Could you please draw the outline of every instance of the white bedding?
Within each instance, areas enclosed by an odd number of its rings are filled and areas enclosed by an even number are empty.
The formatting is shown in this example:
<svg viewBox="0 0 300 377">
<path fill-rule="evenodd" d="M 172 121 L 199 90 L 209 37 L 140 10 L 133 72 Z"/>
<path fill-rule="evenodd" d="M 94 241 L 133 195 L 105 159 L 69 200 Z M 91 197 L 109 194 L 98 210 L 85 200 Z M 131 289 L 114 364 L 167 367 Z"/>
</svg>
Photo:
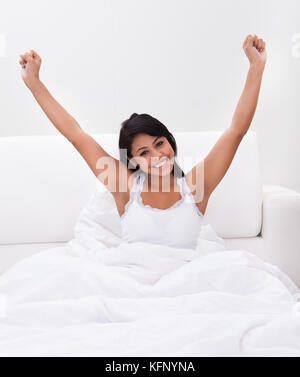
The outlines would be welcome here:
<svg viewBox="0 0 300 377">
<path fill-rule="evenodd" d="M 245 251 L 226 250 L 224 240 L 219 237 L 210 225 L 204 225 L 200 230 L 196 250 L 174 248 L 167 246 L 143 243 L 126 244 L 121 240 L 119 217 L 111 194 L 100 189 L 93 196 L 83 211 L 76 225 L 74 238 L 67 245 L 47 250 L 21 261 L 0 277 L 0 356 L 208 356 L 300 356 L 300 304 L 296 301 L 300 296 L 298 289 L 283 272 L 274 266 L 265 263 L 253 255 Z"/>
<path fill-rule="evenodd" d="M 267 264 L 246 251 L 225 250 L 224 241 L 218 237 L 210 226 L 206 224 L 200 233 L 196 250 L 171 248 L 167 246 L 143 243 L 126 244 L 108 228 L 99 226 L 96 233 L 77 230 L 76 237 L 65 246 L 45 251 L 24 260 L 13 267 L 0 278 L 1 310 L 3 316 L 0 320 L 0 356 L 9 356 L 300 356 L 300 310 L 296 300 L 299 296 L 299 291 L 286 275 L 274 266 Z"/>
</svg>

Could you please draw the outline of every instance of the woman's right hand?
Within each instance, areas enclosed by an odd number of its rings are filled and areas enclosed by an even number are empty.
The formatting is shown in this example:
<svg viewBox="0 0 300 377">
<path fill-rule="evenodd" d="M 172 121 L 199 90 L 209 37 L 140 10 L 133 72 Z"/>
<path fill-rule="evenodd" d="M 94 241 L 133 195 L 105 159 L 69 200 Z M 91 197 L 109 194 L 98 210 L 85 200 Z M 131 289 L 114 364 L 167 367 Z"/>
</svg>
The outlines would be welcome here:
<svg viewBox="0 0 300 377">
<path fill-rule="evenodd" d="M 41 65 L 42 60 L 38 54 L 35 51 L 31 50 L 31 51 L 22 55 L 20 55 L 21 58 L 19 62 L 22 68 L 21 73 L 22 78 L 25 84 L 30 88 L 30 87 L 35 81 L 39 80 L 39 73 Z"/>
<path fill-rule="evenodd" d="M 252 65 L 258 65 L 264 67 L 266 63 L 267 57 L 266 48 L 266 44 L 264 40 L 262 39 L 258 39 L 257 35 L 251 36 L 253 35 L 248 35 L 245 40 L 243 46 L 244 51 L 249 60 L 251 66 Z"/>
</svg>

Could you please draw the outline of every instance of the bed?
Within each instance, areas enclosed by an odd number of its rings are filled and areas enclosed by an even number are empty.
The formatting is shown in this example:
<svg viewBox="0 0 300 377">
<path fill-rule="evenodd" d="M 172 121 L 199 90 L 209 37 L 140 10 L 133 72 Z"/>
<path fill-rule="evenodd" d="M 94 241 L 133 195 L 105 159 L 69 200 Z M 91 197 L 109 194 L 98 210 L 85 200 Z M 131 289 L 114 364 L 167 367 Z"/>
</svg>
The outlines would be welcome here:
<svg viewBox="0 0 300 377">
<path fill-rule="evenodd" d="M 282 186 L 262 184 L 256 133 L 250 130 L 243 140 L 228 172 L 211 197 L 206 211 L 204 224 L 199 233 L 197 249 L 178 249 L 160 245 L 141 243 L 126 244 L 121 238 L 117 210 L 111 195 L 94 177 L 85 163 L 69 143 L 60 136 L 9 137 L 0 139 L 0 168 L 2 180 L 0 200 L 0 355 L 7 356 L 273 356 L 300 356 L 300 310 L 299 306 L 300 264 L 300 194 Z M 178 159 L 183 170 L 187 170 L 206 155 L 221 133 L 217 132 L 174 133 L 178 146 Z M 109 153 L 118 158 L 116 133 L 94 136 Z"/>
</svg>

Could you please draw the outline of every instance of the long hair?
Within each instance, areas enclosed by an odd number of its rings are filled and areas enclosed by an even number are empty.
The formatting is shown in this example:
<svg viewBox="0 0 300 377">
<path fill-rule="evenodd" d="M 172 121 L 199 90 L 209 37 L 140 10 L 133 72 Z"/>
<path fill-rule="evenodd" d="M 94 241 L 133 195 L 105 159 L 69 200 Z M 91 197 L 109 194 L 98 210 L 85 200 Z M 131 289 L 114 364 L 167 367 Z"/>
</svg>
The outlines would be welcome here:
<svg viewBox="0 0 300 377">
<path fill-rule="evenodd" d="M 173 169 L 171 173 L 176 177 L 181 177 L 185 175 L 184 173 L 177 163 L 176 159 L 177 153 L 177 145 L 174 136 L 169 131 L 165 125 L 155 118 L 147 114 L 141 114 L 133 113 L 130 118 L 122 122 L 120 131 L 119 140 L 120 160 L 126 167 L 134 172 L 139 170 L 139 166 L 133 166 L 130 161 L 133 157 L 131 153 L 132 147 L 132 143 L 135 136 L 140 133 L 144 133 L 151 136 L 155 136 L 166 137 L 166 138 L 172 147 L 175 156 Z M 124 149 L 126 153 L 123 152 Z"/>
</svg>

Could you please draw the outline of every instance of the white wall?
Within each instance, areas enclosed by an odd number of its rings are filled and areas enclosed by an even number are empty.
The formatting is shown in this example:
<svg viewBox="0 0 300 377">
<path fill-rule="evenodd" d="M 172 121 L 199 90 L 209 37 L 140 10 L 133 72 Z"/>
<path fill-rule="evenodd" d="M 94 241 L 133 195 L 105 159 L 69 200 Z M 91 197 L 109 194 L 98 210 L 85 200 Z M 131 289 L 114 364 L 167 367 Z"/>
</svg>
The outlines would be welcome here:
<svg viewBox="0 0 300 377">
<path fill-rule="evenodd" d="M 120 123 L 134 112 L 151 114 L 161 120 L 172 132 L 187 130 L 223 130 L 230 125 L 234 111 L 244 86 L 249 64 L 241 45 L 248 34 L 257 34 L 267 42 L 268 58 L 257 111 L 251 127 L 258 132 L 264 183 L 285 185 L 300 191 L 299 163 L 300 159 L 300 111 L 299 100 L 300 78 L 300 2 L 296 0 L 225 0 L 42 0 L 2 0 L 0 10 L 0 136 L 43 134 L 57 134 L 56 130 L 43 113 L 21 80 L 18 55 L 33 48 L 43 57 L 41 79 L 52 93 L 79 122 L 86 131 L 95 133 L 119 132 Z"/>
</svg>

